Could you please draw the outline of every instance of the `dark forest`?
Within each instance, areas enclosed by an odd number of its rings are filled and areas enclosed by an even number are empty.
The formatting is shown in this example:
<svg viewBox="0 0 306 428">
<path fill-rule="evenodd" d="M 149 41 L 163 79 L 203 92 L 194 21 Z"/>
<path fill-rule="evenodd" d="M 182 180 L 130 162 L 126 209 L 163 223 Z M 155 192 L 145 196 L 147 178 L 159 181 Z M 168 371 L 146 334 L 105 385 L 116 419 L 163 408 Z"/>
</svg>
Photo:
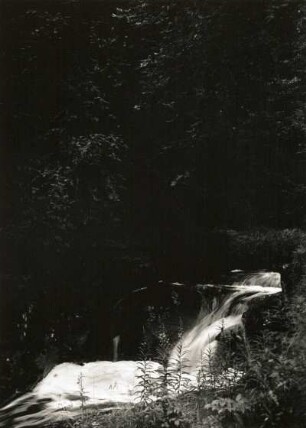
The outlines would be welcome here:
<svg viewBox="0 0 306 428">
<path fill-rule="evenodd" d="M 0 399 L 2 403 L 31 386 L 53 366 L 65 361 L 78 362 L 111 359 L 114 309 L 118 301 L 136 289 L 179 282 L 191 291 L 199 283 L 226 283 L 230 270 L 239 269 L 247 272 L 260 270 L 275 271 L 282 275 L 283 297 L 272 315 L 279 342 L 305 332 L 306 297 L 306 164 L 306 85 L 306 9 L 303 0 L 242 0 L 52 1 L 2 0 L 0 4 L 1 72 L 1 170 Z M 225 411 L 219 419 L 220 425 L 197 425 L 178 416 L 173 425 L 154 424 L 126 425 L 104 421 L 100 426 L 118 427 L 273 427 L 303 427 L 306 408 L 306 377 L 304 372 L 304 388 L 290 386 L 284 393 L 296 398 L 302 408 L 305 399 L 304 414 L 297 413 L 285 394 L 279 399 L 281 415 L 275 403 L 268 420 L 252 418 L 261 406 L 245 407 L 242 417 L 231 419 Z M 305 368 L 302 352 L 295 351 L 289 376 L 301 378 Z"/>
</svg>

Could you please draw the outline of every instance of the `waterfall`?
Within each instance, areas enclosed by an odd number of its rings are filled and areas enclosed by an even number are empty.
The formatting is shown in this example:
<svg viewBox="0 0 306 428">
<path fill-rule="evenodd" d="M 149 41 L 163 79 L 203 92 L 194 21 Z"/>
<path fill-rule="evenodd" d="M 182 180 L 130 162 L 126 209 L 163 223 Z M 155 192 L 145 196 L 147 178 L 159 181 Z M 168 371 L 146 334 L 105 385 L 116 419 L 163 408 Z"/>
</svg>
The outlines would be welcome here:
<svg viewBox="0 0 306 428">
<path fill-rule="evenodd" d="M 18 398 L 0 410 L 0 428 L 22 428 L 38 426 L 42 426 L 47 423 L 69 418 L 79 414 L 84 407 L 88 408 L 98 406 L 103 409 L 108 410 L 124 403 L 137 403 L 141 397 L 134 391 L 139 391 L 139 377 L 143 363 L 138 361 L 98 361 L 81 365 L 69 363 L 60 364 L 53 368 L 46 377 L 41 380 L 32 391 Z M 208 314 L 201 311 L 193 327 L 184 333 L 181 339 L 173 348 L 169 358 L 169 366 L 173 372 L 179 358 L 179 353 L 183 349 L 184 357 L 188 363 L 188 368 L 185 375 L 189 383 L 184 384 L 191 388 L 196 380 L 200 366 L 203 370 L 203 356 L 213 356 L 218 347 L 217 337 L 221 332 L 242 324 L 242 316 L 251 300 L 281 292 L 280 281 L 280 274 L 261 272 L 250 275 L 231 285 L 224 286 L 225 292 L 221 299 Z M 153 361 L 146 362 L 152 380 L 157 382 L 161 365 Z"/>
<path fill-rule="evenodd" d="M 189 372 L 193 374 L 199 369 L 199 365 L 205 365 L 205 360 L 212 357 L 216 349 L 217 345 L 216 339 L 220 333 L 234 327 L 242 326 L 242 315 L 247 309 L 248 303 L 253 299 L 281 292 L 280 287 L 265 287 L 257 285 L 235 285 L 231 286 L 227 286 L 227 290 L 233 289 L 224 299 L 218 307 L 208 315 L 200 316 L 192 329 L 184 334 L 179 344 L 174 347 L 170 357 L 170 361 L 177 361 L 179 358 L 178 353 L 180 348 L 184 350 L 184 359 Z"/>
</svg>

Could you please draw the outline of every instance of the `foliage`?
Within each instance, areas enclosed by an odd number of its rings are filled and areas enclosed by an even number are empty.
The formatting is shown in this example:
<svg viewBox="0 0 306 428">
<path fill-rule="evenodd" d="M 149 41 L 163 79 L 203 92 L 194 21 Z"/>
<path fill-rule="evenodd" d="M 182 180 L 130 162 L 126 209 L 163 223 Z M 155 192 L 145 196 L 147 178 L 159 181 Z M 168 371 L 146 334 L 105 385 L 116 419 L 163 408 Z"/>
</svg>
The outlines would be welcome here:
<svg viewBox="0 0 306 428">
<path fill-rule="evenodd" d="M 284 269 L 283 265 L 290 264 L 295 257 L 294 253 L 299 247 L 303 245 L 306 239 L 305 231 L 297 229 L 285 229 L 281 230 L 265 229 L 258 230 L 242 231 L 229 230 L 224 232 L 224 237 L 227 241 L 228 248 L 231 255 L 230 262 L 232 267 L 235 262 L 237 266 L 243 266 L 251 269 L 257 266 L 268 267 L 284 273 Z"/>
</svg>

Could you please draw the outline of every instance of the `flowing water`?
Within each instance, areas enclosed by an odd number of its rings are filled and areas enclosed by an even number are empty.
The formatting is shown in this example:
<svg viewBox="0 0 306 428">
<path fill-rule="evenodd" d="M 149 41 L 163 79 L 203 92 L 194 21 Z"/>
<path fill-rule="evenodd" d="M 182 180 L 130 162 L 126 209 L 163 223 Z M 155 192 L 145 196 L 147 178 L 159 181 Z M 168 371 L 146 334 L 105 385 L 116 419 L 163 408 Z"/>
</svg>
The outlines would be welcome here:
<svg viewBox="0 0 306 428">
<path fill-rule="evenodd" d="M 0 410 L 0 427 L 20 428 L 42 426 L 48 422 L 60 420 L 79 414 L 83 409 L 97 406 L 102 409 L 107 410 L 126 403 L 136 403 L 140 400 L 141 378 L 143 371 L 144 363 L 140 361 L 99 361 L 80 365 L 69 363 L 63 363 L 53 368 L 45 378 L 40 381 L 32 391 L 23 395 Z M 175 366 L 180 359 L 183 351 L 184 357 L 188 363 L 185 370 L 185 389 L 193 386 L 198 376 L 199 369 L 205 369 L 205 358 L 212 358 L 218 347 L 217 337 L 222 332 L 234 327 L 242 325 L 242 316 L 251 300 L 281 292 L 280 281 L 280 274 L 261 272 L 246 277 L 239 282 L 224 287 L 225 292 L 220 300 L 209 314 L 200 312 L 193 328 L 184 333 L 180 341 L 174 346 L 169 358 L 169 365 L 171 372 L 175 372 Z M 156 361 L 146 362 L 146 369 L 150 376 L 152 383 L 159 382 L 161 367 Z"/>
</svg>

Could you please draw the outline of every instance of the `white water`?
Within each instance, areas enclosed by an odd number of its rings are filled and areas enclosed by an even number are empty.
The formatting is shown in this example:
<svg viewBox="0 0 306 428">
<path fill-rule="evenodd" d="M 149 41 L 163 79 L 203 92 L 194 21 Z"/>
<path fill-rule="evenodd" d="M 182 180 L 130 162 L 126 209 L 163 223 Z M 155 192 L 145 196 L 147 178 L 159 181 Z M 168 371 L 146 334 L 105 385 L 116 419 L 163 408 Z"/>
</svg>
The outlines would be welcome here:
<svg viewBox="0 0 306 428">
<path fill-rule="evenodd" d="M 170 357 L 170 361 L 177 361 L 179 348 L 182 347 L 184 351 L 186 362 L 186 366 L 189 367 L 189 373 L 194 374 L 198 369 L 200 364 L 205 366 L 205 361 L 211 357 L 217 347 L 216 338 L 221 332 L 233 327 L 242 326 L 242 315 L 247 309 L 248 302 L 256 298 L 281 292 L 281 278 L 279 273 L 273 272 L 257 272 L 255 273 L 246 275 L 241 281 L 225 288 L 231 293 L 226 296 L 222 302 L 209 314 L 205 316 L 200 314 L 195 326 L 189 331 L 184 334 L 180 343 L 174 348 Z"/>
<path fill-rule="evenodd" d="M 124 403 L 137 403 L 140 398 L 141 382 L 139 377 L 142 373 L 142 362 L 132 361 L 99 361 L 81 365 L 64 363 L 54 367 L 51 371 L 32 391 L 17 399 L 0 410 L 0 427 L 17 428 L 40 426 L 48 422 L 65 419 L 81 412 L 86 407 L 97 406 L 106 410 Z M 216 339 L 220 332 L 242 324 L 242 316 L 245 311 L 250 300 L 280 292 L 280 275 L 276 273 L 261 273 L 247 276 L 240 284 L 226 286 L 226 296 L 211 313 L 205 316 L 200 314 L 193 328 L 186 332 L 179 343 L 175 345 L 169 359 L 169 367 L 173 368 L 183 353 L 184 357 L 188 363 L 186 370 L 184 388 L 188 388 L 195 384 L 200 366 L 203 370 L 203 356 L 212 357 L 218 345 Z M 156 362 L 148 362 L 148 371 L 153 382 L 157 383 L 161 366 Z"/>
</svg>

